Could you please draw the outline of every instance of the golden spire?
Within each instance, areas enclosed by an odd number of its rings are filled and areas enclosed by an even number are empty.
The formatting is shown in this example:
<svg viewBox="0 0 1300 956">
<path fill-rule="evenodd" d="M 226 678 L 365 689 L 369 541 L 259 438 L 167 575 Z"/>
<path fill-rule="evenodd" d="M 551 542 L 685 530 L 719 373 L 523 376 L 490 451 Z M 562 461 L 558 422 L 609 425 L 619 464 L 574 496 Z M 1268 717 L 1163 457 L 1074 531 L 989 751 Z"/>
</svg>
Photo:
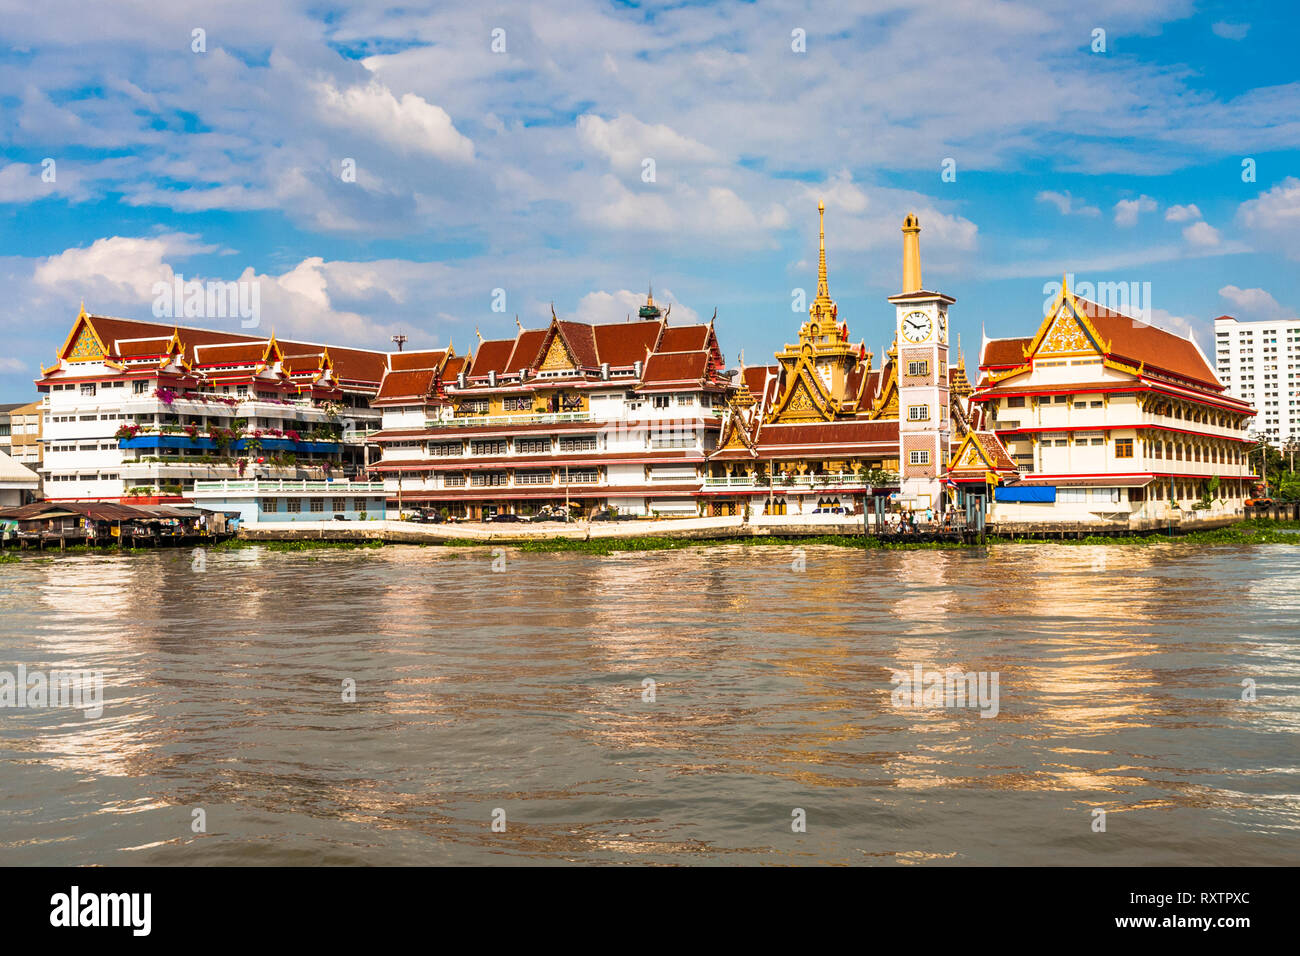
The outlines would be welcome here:
<svg viewBox="0 0 1300 956">
<path fill-rule="evenodd" d="M 810 308 L 810 315 L 815 318 L 835 318 L 837 314 L 837 307 L 829 295 L 825 247 L 824 218 L 825 201 L 819 200 L 818 204 L 819 216 L 819 257 L 817 294 L 813 304 Z"/>
<path fill-rule="evenodd" d="M 904 235 L 903 258 L 903 286 L 902 290 L 904 294 L 923 290 L 919 242 L 920 227 L 918 218 L 911 212 L 904 219 L 902 230 Z"/>
<path fill-rule="evenodd" d="M 819 200 L 818 206 L 819 214 L 819 259 L 818 282 L 818 296 L 828 296 L 828 284 L 825 249 L 824 218 L 824 200 Z"/>
</svg>

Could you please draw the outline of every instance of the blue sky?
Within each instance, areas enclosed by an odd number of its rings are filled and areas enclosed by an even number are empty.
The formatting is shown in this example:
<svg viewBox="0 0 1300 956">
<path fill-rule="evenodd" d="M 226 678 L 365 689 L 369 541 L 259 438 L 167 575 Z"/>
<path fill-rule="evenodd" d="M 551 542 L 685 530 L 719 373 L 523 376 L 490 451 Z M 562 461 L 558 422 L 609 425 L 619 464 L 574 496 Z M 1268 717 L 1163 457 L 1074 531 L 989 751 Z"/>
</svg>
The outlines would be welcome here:
<svg viewBox="0 0 1300 956">
<path fill-rule="evenodd" d="M 259 282 L 262 326 L 283 336 L 383 348 L 401 330 L 412 348 L 514 334 L 516 312 L 525 326 L 543 325 L 551 312 L 588 321 L 621 321 L 651 283 L 682 321 L 713 314 L 728 361 L 762 362 L 797 333 L 792 289 L 815 290 L 817 198 L 825 197 L 830 289 L 853 336 L 878 352 L 892 336 L 893 311 L 884 298 L 899 290 L 902 215 L 919 213 L 926 285 L 957 297 L 952 318 L 972 360 L 981 335 L 1029 334 L 1038 325 L 1046 284 L 1068 270 L 1084 281 L 1149 283 L 1152 320 L 1207 343 L 1213 317 L 1290 318 L 1300 307 L 1300 87 L 1292 49 L 1300 18 L 1291 4 L 1178 0 L 970 3 L 965 0 L 899 0 L 840 10 L 800 3 L 641 4 L 554 0 L 529 5 L 252 3 L 2 3 L 0 13 L 0 276 L 6 292 L 0 318 L 0 401 L 22 401 L 66 334 L 81 300 L 98 313 L 151 319 L 154 283 L 172 277 Z M 492 311 L 494 289 L 505 289 L 506 312 Z M 238 319 L 187 322 L 238 329 Z M 195 29 L 204 30 L 205 50 L 192 50 Z M 356 182 L 339 175 L 354 160 Z"/>
</svg>

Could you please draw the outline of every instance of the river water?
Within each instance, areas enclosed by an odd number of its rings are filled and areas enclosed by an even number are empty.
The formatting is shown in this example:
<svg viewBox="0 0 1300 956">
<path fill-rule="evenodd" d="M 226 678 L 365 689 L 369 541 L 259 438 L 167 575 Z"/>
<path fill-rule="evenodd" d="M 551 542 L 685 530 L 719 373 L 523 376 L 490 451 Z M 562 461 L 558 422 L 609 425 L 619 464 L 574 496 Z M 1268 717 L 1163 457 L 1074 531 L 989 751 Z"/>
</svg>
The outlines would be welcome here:
<svg viewBox="0 0 1300 956">
<path fill-rule="evenodd" d="M 199 566 L 188 552 L 31 558 L 0 566 L 0 670 L 102 669 L 105 707 L 98 718 L 67 708 L 0 708 L 0 864 L 710 863 L 715 864 L 1274 864 L 1300 861 L 1300 547 L 1064 546 L 1038 544 L 980 550 L 868 552 L 831 547 L 735 546 L 602 556 L 405 547 L 282 553 L 257 548 L 209 554 Z M 907 705 L 891 679 L 915 668 L 998 674 L 997 710 Z M 1243 702 L 1243 681 L 1252 681 L 1257 699 Z"/>
</svg>

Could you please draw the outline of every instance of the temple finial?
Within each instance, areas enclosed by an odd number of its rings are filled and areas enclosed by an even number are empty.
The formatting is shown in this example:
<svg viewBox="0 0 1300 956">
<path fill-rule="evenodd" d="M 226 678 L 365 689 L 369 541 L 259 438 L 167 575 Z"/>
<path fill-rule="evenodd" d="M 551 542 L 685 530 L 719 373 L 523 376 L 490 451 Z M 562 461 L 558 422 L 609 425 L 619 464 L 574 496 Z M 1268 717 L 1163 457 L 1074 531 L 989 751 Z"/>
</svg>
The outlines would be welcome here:
<svg viewBox="0 0 1300 956">
<path fill-rule="evenodd" d="M 518 314 L 516 314 L 515 317 L 516 324 L 518 329 L 522 330 L 522 325 L 519 319 Z"/>
<path fill-rule="evenodd" d="M 825 248 L 824 215 L 825 205 L 823 200 L 819 199 L 818 205 L 819 215 L 819 256 L 818 279 L 818 297 L 829 296 Z"/>
</svg>

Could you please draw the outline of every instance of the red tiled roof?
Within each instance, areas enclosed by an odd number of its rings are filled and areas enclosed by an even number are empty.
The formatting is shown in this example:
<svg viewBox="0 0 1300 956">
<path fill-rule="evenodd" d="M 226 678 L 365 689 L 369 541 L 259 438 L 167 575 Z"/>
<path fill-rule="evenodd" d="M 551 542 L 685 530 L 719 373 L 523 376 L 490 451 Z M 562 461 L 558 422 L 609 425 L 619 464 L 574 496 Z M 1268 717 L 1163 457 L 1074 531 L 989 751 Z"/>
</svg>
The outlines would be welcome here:
<svg viewBox="0 0 1300 956">
<path fill-rule="evenodd" d="M 422 401 L 428 397 L 436 379 L 437 373 L 435 369 L 426 368 L 406 371 L 390 371 L 386 373 L 374 400 L 375 404 L 387 404 L 414 403 Z"/>
<path fill-rule="evenodd" d="M 673 326 L 665 328 L 658 346 L 658 351 L 667 352 L 675 352 L 701 350 L 708 348 L 709 326 L 705 325 L 690 325 L 688 326 Z"/>
<path fill-rule="evenodd" d="M 210 357 L 233 354 L 242 357 L 256 350 L 259 360 L 268 341 L 266 337 L 101 316 L 87 317 L 107 349 L 119 350 L 118 342 L 123 342 L 129 352 L 113 351 L 115 356 L 148 354 L 123 341 L 159 337 L 170 340 L 174 329 L 178 332 L 187 358 L 193 361 L 196 348 L 223 344 L 246 345 L 249 349 L 212 350 L 202 364 L 222 362 L 221 358 Z M 336 377 L 359 383 L 378 385 L 387 366 L 387 352 L 329 346 Z M 278 343 L 285 354 L 301 354 L 319 351 L 326 347 L 321 344 L 282 340 Z"/>
<path fill-rule="evenodd" d="M 1217 378 L 1194 343 L 1189 339 L 1082 299 L 1077 301 L 1100 335 L 1109 341 L 1111 357 L 1127 360 L 1130 365 L 1142 363 L 1203 384 L 1219 387 Z"/>
<path fill-rule="evenodd" d="M 396 371 L 407 371 L 417 369 L 427 369 L 440 367 L 447 350 L 418 350 L 410 352 L 389 353 L 389 369 Z"/>
<path fill-rule="evenodd" d="M 648 360 L 643 371 L 642 382 L 643 387 L 661 386 L 671 384 L 698 384 L 703 382 L 708 368 L 708 353 L 703 350 L 684 352 L 657 352 L 652 354 Z"/>
<path fill-rule="evenodd" d="M 647 352 L 653 350 L 660 333 L 661 325 L 660 321 L 640 321 L 623 323 L 596 325 L 593 330 L 598 356 L 602 363 L 607 363 L 613 368 L 631 368 L 636 362 L 645 360 Z"/>
<path fill-rule="evenodd" d="M 1026 363 L 1023 351 L 1033 341 L 1032 337 L 1023 337 L 1019 338 L 999 339 L 990 340 L 986 343 L 980 361 L 981 368 L 992 367 L 1015 367 Z"/>
<path fill-rule="evenodd" d="M 486 377 L 491 371 L 495 371 L 499 376 L 503 373 L 513 351 L 515 344 L 515 339 L 481 341 L 473 354 L 469 374 L 474 377 Z"/>
<path fill-rule="evenodd" d="M 848 419 L 833 422 L 802 424 L 765 424 L 760 428 L 758 436 L 759 452 L 765 454 L 775 447 L 787 447 L 810 448 L 818 446 L 815 451 L 820 454 L 830 454 L 835 447 L 884 443 L 896 445 L 898 438 L 898 420 L 879 420 L 873 421 Z"/>
<path fill-rule="evenodd" d="M 525 369 L 536 368 L 542 360 L 541 349 L 544 343 L 548 329 L 522 330 L 517 334 L 513 351 L 504 369 L 505 373 L 515 373 Z"/>
<path fill-rule="evenodd" d="M 267 341 L 233 343 L 216 343 L 198 346 L 192 349 L 192 361 L 195 365 L 206 366 L 240 366 L 258 364 L 266 354 Z"/>
<path fill-rule="evenodd" d="M 599 367 L 600 362 L 598 355 L 592 325 L 570 321 L 558 321 L 558 326 L 573 357 L 578 366 L 589 368 Z"/>
</svg>

